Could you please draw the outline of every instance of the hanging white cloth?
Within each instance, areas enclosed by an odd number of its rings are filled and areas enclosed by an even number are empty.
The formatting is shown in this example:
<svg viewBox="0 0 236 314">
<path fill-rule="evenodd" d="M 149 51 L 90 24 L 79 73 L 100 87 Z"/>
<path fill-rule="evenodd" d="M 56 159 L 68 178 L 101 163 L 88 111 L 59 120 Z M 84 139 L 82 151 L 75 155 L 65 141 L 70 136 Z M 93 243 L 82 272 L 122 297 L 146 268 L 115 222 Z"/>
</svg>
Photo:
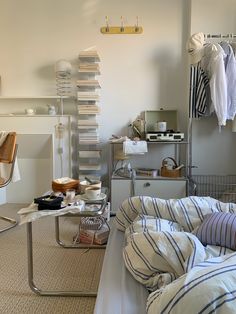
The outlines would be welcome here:
<svg viewBox="0 0 236 314">
<path fill-rule="evenodd" d="M 204 46 L 204 55 L 201 60 L 201 65 L 207 74 L 209 78 L 210 82 L 210 86 L 212 106 L 212 111 L 215 111 L 218 121 L 219 126 L 225 126 L 227 118 L 227 82 L 224 63 L 225 54 L 222 48 L 219 44 L 208 44 Z"/>
<path fill-rule="evenodd" d="M 123 142 L 123 151 L 125 155 L 131 155 L 142 154 L 147 153 L 148 149 L 147 148 L 147 142 L 145 141 L 135 141 L 127 140 Z"/>
</svg>

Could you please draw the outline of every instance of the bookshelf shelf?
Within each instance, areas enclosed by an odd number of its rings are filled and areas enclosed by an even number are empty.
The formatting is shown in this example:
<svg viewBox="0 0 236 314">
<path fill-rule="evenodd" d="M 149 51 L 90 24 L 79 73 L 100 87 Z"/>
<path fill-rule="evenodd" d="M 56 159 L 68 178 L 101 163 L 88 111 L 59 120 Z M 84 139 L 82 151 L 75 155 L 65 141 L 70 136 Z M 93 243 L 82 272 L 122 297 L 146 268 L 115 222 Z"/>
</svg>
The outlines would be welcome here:
<svg viewBox="0 0 236 314">
<path fill-rule="evenodd" d="M 40 96 L 0 96 L 0 100 L 5 100 L 10 99 L 8 100 L 15 99 L 62 99 L 60 98 L 64 99 L 68 99 L 72 98 L 68 96 L 64 96 L 48 95 L 42 95 Z"/>
<path fill-rule="evenodd" d="M 78 142 L 79 146 L 78 155 L 79 163 L 78 167 L 80 180 L 86 176 L 87 177 L 94 178 L 94 176 L 99 177 L 97 172 L 101 170 L 100 157 L 101 159 L 101 150 L 96 149 L 100 143 L 99 135 L 98 133 L 99 125 L 96 118 L 100 113 L 100 108 L 99 104 L 100 96 L 98 91 L 101 87 L 99 82 L 95 77 L 100 74 L 100 66 L 99 64 L 100 60 L 97 51 L 82 51 L 79 55 L 79 67 L 78 71 L 79 75 L 77 82 L 78 92 L 77 90 L 78 113 L 78 134 L 79 140 Z"/>
</svg>

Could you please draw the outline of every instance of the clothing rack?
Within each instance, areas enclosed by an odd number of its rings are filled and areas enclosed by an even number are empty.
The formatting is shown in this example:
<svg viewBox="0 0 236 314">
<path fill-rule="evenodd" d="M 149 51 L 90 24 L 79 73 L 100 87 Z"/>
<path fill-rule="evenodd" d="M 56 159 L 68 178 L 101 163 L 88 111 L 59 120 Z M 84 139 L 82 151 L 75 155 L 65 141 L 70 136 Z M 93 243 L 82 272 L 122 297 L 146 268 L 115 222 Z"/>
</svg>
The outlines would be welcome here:
<svg viewBox="0 0 236 314">
<path fill-rule="evenodd" d="M 233 39 L 231 38 L 236 38 L 236 34 L 230 33 L 226 34 L 204 34 L 204 38 L 229 38 Z"/>
</svg>

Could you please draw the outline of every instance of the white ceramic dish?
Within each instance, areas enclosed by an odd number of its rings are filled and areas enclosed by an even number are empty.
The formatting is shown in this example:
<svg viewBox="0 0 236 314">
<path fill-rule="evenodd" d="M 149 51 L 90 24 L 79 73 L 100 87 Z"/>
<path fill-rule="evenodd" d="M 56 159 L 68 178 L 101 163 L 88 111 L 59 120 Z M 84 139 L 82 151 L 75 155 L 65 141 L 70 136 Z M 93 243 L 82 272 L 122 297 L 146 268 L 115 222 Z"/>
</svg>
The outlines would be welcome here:
<svg viewBox="0 0 236 314">
<path fill-rule="evenodd" d="M 106 195 L 107 194 L 101 193 L 99 197 L 95 199 L 88 199 L 86 195 L 84 194 L 80 195 L 80 199 L 87 201 L 97 201 L 105 199 Z"/>
<path fill-rule="evenodd" d="M 86 188 L 89 187 L 97 187 L 101 188 L 101 181 L 95 180 L 94 181 L 93 185 L 92 183 L 91 185 L 88 181 L 84 180 L 85 181 L 81 181 L 79 185 L 81 190 L 81 193 L 84 193 Z"/>
</svg>

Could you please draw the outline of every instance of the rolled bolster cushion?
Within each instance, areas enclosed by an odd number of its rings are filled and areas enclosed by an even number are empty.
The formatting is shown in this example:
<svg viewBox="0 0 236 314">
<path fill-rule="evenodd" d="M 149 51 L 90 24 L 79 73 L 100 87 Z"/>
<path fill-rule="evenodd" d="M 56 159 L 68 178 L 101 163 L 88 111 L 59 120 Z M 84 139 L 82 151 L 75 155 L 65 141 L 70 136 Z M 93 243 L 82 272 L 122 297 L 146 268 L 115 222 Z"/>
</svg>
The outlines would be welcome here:
<svg viewBox="0 0 236 314">
<path fill-rule="evenodd" d="M 225 247 L 229 248 L 236 251 L 236 214 L 222 212 L 218 212 L 206 215 L 201 225 L 197 229 L 194 233 L 198 238 L 203 245 L 213 245 Z"/>
</svg>

